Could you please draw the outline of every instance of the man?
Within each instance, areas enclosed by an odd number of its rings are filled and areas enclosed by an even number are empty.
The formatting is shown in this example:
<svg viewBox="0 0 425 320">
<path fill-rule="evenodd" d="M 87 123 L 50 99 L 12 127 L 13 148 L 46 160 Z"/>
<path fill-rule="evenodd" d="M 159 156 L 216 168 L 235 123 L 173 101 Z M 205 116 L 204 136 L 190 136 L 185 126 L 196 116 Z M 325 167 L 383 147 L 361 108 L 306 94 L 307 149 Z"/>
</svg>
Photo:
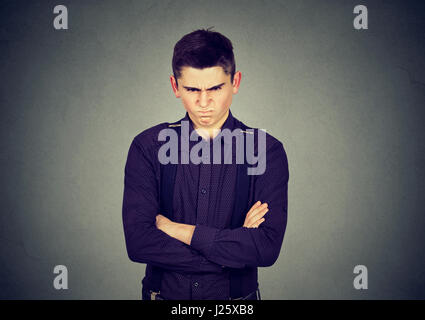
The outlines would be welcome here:
<svg viewBox="0 0 425 320">
<path fill-rule="evenodd" d="M 229 39 L 217 32 L 206 30 L 198 30 L 184 36 L 175 46 L 172 63 L 173 74 L 170 78 L 172 88 L 176 97 L 181 99 L 187 112 L 184 118 L 172 124 L 162 123 L 146 130 L 135 137 L 131 144 L 125 169 L 123 212 L 123 222 L 128 255 L 132 261 L 147 264 L 142 291 L 142 299 L 169 299 L 190 300 L 215 299 L 219 300 L 238 299 L 259 300 L 258 267 L 272 266 L 279 256 L 286 227 L 287 217 L 287 187 L 289 175 L 286 155 L 282 143 L 267 133 L 263 142 L 260 138 L 254 143 L 254 149 L 265 163 L 265 170 L 258 170 L 257 174 L 247 175 L 239 168 L 245 168 L 235 160 L 238 139 L 224 140 L 219 133 L 227 129 L 245 137 L 248 144 L 250 134 L 261 133 L 258 129 L 251 130 L 233 116 L 230 110 L 233 95 L 237 93 L 241 82 L 241 72 L 236 72 L 232 45 Z M 183 138 L 185 123 L 191 136 L 199 137 L 201 142 L 191 140 L 186 147 L 182 144 L 179 150 L 182 156 L 185 151 L 192 161 L 185 162 L 181 161 L 175 165 L 162 163 L 160 153 L 165 144 L 161 137 L 166 130 L 174 130 Z M 195 144 L 202 144 L 202 155 L 217 154 L 217 145 L 220 152 L 219 165 L 214 161 L 193 161 Z M 227 156 L 231 163 L 222 160 Z"/>
</svg>

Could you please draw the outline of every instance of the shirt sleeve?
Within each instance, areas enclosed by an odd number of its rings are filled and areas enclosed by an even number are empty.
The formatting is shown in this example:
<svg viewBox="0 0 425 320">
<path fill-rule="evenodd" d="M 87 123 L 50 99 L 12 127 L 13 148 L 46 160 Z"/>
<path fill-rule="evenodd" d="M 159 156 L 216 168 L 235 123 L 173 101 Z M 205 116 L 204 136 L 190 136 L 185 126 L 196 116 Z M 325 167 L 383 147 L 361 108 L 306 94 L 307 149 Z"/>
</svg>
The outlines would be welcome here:
<svg viewBox="0 0 425 320">
<path fill-rule="evenodd" d="M 123 203 L 122 211 L 124 232 L 128 257 L 134 262 L 147 263 L 170 270 L 185 272 L 222 272 L 222 266 L 209 261 L 198 252 L 189 246 L 171 237 L 162 231 L 156 228 L 155 222 L 157 213 L 159 214 L 158 192 L 154 169 L 151 160 L 154 155 L 149 153 L 134 139 L 131 144 L 129 151 L 125 168 Z"/>
<path fill-rule="evenodd" d="M 254 177 L 254 202 L 259 201 L 268 203 L 269 211 L 264 215 L 265 221 L 257 228 L 248 228 L 242 227 L 234 229 L 220 229 L 203 225 L 196 225 L 190 246 L 203 254 L 207 259 L 221 265 L 233 268 L 256 267 L 266 267 L 274 264 L 279 255 L 283 240 L 287 222 L 287 197 L 289 174 L 287 157 L 281 142 L 277 141 L 266 152 L 266 169 L 263 174 Z"/>
</svg>

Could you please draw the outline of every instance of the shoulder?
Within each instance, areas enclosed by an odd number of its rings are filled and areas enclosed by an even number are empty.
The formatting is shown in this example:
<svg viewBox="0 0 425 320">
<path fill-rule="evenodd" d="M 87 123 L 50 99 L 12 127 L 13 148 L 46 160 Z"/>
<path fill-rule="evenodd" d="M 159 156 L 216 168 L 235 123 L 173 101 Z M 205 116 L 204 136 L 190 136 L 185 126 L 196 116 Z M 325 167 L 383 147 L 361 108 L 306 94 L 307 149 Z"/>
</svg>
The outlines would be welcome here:
<svg viewBox="0 0 425 320">
<path fill-rule="evenodd" d="M 143 149 L 149 149 L 158 145 L 158 136 L 161 130 L 168 128 L 168 127 L 170 123 L 166 122 L 162 122 L 164 123 L 161 123 L 146 129 L 141 132 L 134 137 L 133 142 L 134 143 Z"/>
</svg>

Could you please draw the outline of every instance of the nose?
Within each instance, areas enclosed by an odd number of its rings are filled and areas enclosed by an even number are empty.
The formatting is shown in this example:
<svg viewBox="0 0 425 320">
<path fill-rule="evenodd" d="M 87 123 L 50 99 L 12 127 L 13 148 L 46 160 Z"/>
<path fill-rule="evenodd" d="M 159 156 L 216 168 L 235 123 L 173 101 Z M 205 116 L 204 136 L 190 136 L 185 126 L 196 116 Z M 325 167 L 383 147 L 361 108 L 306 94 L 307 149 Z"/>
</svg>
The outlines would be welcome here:
<svg viewBox="0 0 425 320">
<path fill-rule="evenodd" d="M 206 107 L 208 106 L 208 102 L 209 98 L 207 92 L 205 91 L 201 91 L 199 99 L 199 103 L 201 107 Z"/>
</svg>

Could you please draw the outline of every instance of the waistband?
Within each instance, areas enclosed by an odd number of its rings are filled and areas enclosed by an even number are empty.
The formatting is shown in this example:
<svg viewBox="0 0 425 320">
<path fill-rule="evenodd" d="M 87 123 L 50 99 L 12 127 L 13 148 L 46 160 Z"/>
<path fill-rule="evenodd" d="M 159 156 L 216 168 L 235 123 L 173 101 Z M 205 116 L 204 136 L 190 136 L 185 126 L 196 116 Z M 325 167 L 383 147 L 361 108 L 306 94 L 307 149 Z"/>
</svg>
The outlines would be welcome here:
<svg viewBox="0 0 425 320">
<path fill-rule="evenodd" d="M 142 300 L 166 300 L 160 294 L 160 292 L 155 292 L 151 290 L 147 290 L 143 289 L 142 296 Z M 243 297 L 241 297 L 233 299 L 230 298 L 229 300 L 261 300 L 260 290 L 258 289 L 254 291 Z"/>
</svg>

